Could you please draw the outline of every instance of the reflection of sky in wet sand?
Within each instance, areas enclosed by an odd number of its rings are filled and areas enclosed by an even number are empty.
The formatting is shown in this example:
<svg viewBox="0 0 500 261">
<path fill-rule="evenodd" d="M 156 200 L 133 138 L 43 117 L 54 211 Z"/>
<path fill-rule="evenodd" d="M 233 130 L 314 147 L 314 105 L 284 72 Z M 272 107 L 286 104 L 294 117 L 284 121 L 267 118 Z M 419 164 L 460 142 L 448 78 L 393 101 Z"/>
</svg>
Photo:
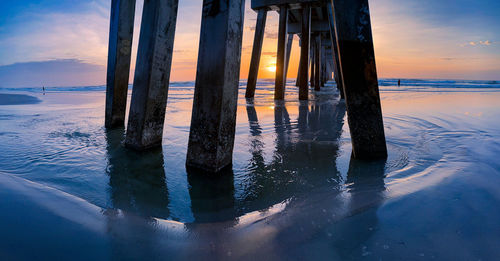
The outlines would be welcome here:
<svg viewBox="0 0 500 261">
<path fill-rule="evenodd" d="M 311 95 L 311 102 L 303 103 L 296 100 L 296 87 L 290 86 L 286 101 L 275 103 L 270 95 L 272 84 L 260 83 L 255 102 L 240 99 L 233 169 L 216 177 L 208 177 L 203 173 L 186 172 L 184 164 L 189 128 L 192 88 L 173 87 L 170 92 L 163 147 L 143 154 L 123 149 L 123 128 L 107 132 L 102 128 L 103 92 L 47 93 L 38 105 L 0 106 L 0 141 L 7 150 L 1 151 L 0 170 L 67 192 L 95 205 L 89 204 L 71 196 L 1 175 L 4 196 L 8 199 L 42 197 L 35 203 L 41 206 L 25 210 L 26 215 L 57 216 L 64 214 L 67 221 L 79 224 L 85 219 L 94 220 L 84 228 L 109 242 L 100 247 L 110 250 L 113 257 L 140 257 L 146 254 L 152 259 L 164 255 L 174 258 L 188 259 L 202 254 L 213 259 L 242 257 L 288 259 L 322 258 L 357 259 L 364 257 L 413 258 L 424 256 L 450 258 L 462 254 L 467 257 L 493 257 L 497 252 L 488 242 L 499 242 L 495 222 L 500 216 L 497 188 L 500 167 L 494 156 L 499 154 L 500 124 L 492 119 L 498 118 L 498 92 L 427 92 L 381 91 L 389 154 L 387 161 L 368 163 L 351 159 L 348 128 L 345 123 L 345 107 L 332 87 Z M 471 247 L 449 253 L 449 247 L 433 238 L 438 238 L 456 245 L 466 244 Z M 64 211 L 46 203 L 56 198 L 64 207 Z M 47 225 L 58 226 L 54 218 L 46 218 Z M 5 228 L 6 233 L 12 233 L 24 227 Z"/>
</svg>

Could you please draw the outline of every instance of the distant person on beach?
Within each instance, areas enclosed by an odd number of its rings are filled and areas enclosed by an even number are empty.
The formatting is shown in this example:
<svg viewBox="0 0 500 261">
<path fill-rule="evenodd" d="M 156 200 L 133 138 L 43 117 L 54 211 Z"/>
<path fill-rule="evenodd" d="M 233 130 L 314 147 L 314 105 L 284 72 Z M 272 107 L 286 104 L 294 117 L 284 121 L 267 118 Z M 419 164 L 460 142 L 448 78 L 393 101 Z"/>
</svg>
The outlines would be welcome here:
<svg viewBox="0 0 500 261">
<path fill-rule="evenodd" d="M 399 88 L 401 84 L 401 80 L 399 79 L 398 79 L 398 86 Z"/>
<path fill-rule="evenodd" d="M 43 95 L 45 95 L 45 89 L 43 85 L 42 89 L 43 91 Z"/>
</svg>

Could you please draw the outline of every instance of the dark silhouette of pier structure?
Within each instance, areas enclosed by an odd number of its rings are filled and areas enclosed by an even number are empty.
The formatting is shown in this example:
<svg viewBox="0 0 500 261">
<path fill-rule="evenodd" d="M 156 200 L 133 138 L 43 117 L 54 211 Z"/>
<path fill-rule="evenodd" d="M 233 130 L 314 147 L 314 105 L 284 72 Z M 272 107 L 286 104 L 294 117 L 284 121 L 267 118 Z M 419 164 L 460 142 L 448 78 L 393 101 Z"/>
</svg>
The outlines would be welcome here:
<svg viewBox="0 0 500 261">
<path fill-rule="evenodd" d="M 254 96 L 267 14 L 270 10 L 279 12 L 277 63 L 274 99 L 283 100 L 285 96 L 286 75 L 294 35 L 299 35 L 301 52 L 298 78 L 299 100 L 308 100 L 310 87 L 319 90 L 333 75 L 342 98 L 346 104 L 354 157 L 358 159 L 378 159 L 387 157 L 387 152 L 376 71 L 368 0 L 251 0 L 251 6 L 258 14 L 246 96 L 249 100 Z M 245 0 L 203 0 L 201 27 L 194 97 L 186 167 L 215 173 L 231 166 L 235 133 Z M 144 150 L 161 145 L 167 100 L 178 6 L 178 0 L 145 0 L 144 4 L 134 81 L 125 142 L 125 146 L 138 150 Z M 135 8 L 136 0 L 112 0 L 109 45 L 105 123 L 107 128 L 124 126 Z"/>
</svg>

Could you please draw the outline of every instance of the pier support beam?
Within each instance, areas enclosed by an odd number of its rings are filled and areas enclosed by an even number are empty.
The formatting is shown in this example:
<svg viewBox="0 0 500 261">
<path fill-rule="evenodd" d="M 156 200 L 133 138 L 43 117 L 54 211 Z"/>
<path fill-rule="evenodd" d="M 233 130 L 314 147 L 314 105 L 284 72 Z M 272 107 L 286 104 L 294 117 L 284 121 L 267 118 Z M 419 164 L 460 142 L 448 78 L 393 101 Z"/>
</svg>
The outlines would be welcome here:
<svg viewBox="0 0 500 261">
<path fill-rule="evenodd" d="M 358 159 L 381 159 L 387 157 L 387 152 L 377 78 L 368 0 L 331 0 L 333 5 L 333 11 L 339 50 L 341 71 L 343 79 L 348 118 L 353 150 L 353 156 Z"/>
<path fill-rule="evenodd" d="M 249 72 L 246 93 L 245 98 L 253 98 L 255 94 L 256 84 L 258 77 L 258 73 L 261 55 L 262 47 L 265 31 L 265 27 L 267 16 L 267 9 L 263 8 L 258 11 L 257 21 L 256 25 L 255 32 L 253 47 Z"/>
<path fill-rule="evenodd" d="M 327 11 L 330 28 L 330 39 L 332 43 L 333 67 L 334 76 L 337 87 L 340 93 L 341 99 L 345 98 L 344 92 L 343 81 L 343 77 L 341 73 L 340 66 L 337 35 L 335 31 L 335 26 L 333 12 L 333 7 L 332 9 L 330 5 L 327 5 Z"/>
<path fill-rule="evenodd" d="M 287 76 L 290 60 L 293 41 L 294 34 L 288 34 L 288 38 L 286 46 L 285 63 L 285 69 L 284 74 L 285 84 L 286 86 L 286 82 Z"/>
<path fill-rule="evenodd" d="M 203 0 L 202 19 L 196 80 L 186 166 L 190 168 L 201 169 L 208 172 L 217 172 L 232 164 L 232 155 L 234 143 L 241 54 L 244 8 L 244 0 L 225 1 L 221 0 Z"/>
<path fill-rule="evenodd" d="M 315 56 L 316 42 L 315 40 L 316 36 L 314 35 L 310 38 L 312 38 L 311 44 L 310 63 L 310 84 L 313 89 L 315 86 Z"/>
<path fill-rule="evenodd" d="M 317 35 L 315 41 L 316 42 L 315 47 L 315 52 L 314 59 L 315 64 L 314 67 L 315 71 L 314 76 L 314 87 L 316 91 L 319 91 L 321 86 L 321 47 L 322 49 L 321 42 L 321 35 Z"/>
<path fill-rule="evenodd" d="M 166 106 L 175 32 L 177 16 L 178 0 L 150 0 L 144 2 L 144 6 L 142 20 L 134 82 L 126 137 L 125 146 L 139 150 L 143 150 L 152 147 L 161 145 Z"/>
<path fill-rule="evenodd" d="M 299 64 L 297 72 L 296 82 L 295 84 L 297 87 L 300 86 L 300 78 L 301 68 L 301 64 L 299 60 Z"/>
<path fill-rule="evenodd" d="M 299 68 L 299 74 L 298 78 L 299 82 L 299 100 L 308 100 L 308 90 L 309 68 L 310 41 L 311 21 L 311 9 L 309 5 L 305 4 L 302 10 L 301 41 L 301 52 Z"/>
<path fill-rule="evenodd" d="M 278 36 L 277 59 L 276 65 L 275 88 L 274 100 L 284 100 L 286 79 L 285 78 L 285 64 L 286 56 L 285 52 L 288 21 L 288 5 L 280 5 L 279 25 Z"/>
<path fill-rule="evenodd" d="M 325 56 L 326 48 L 327 47 L 323 46 L 321 48 L 321 83 L 321 87 L 325 87 L 324 86 L 326 82 L 326 61 Z"/>
<path fill-rule="evenodd" d="M 126 107 L 129 78 L 134 22 L 136 0 L 112 0 L 109 38 L 108 61 L 107 71 L 106 94 L 105 123 L 105 127 L 109 128 L 116 127 L 123 127 L 124 123 Z"/>
</svg>

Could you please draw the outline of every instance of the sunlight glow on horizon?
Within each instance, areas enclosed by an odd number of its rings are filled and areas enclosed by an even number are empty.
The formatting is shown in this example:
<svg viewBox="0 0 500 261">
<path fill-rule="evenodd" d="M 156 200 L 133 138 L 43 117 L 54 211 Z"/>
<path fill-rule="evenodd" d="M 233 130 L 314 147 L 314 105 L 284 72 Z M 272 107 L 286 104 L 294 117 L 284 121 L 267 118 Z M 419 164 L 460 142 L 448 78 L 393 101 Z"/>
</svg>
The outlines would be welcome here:
<svg viewBox="0 0 500 261">
<path fill-rule="evenodd" d="M 500 80 L 500 36 L 497 32 L 500 27 L 500 22 L 490 22 L 496 18 L 478 14 L 492 12 L 488 9 L 496 10 L 492 0 L 480 0 L 475 5 L 477 15 L 466 13 L 452 19 L 454 10 L 444 9 L 453 3 L 430 3 L 429 6 L 418 4 L 413 0 L 370 0 L 370 5 L 377 70 L 379 78 L 426 78 L 488 80 Z M 105 83 L 106 74 L 110 4 L 109 0 L 80 1 L 77 10 L 68 10 L 56 7 L 47 8 L 37 13 L 26 5 L 21 5 L 17 15 L 5 16 L 5 22 L 0 24 L 0 67 L 16 63 L 37 62 L 70 59 L 74 59 L 88 64 L 102 67 L 98 78 L 91 81 Z M 179 2 L 178 17 L 170 81 L 190 81 L 195 80 L 202 6 L 199 0 L 185 0 Z M 277 12 L 269 12 L 258 75 L 259 78 L 274 78 L 275 74 L 278 16 Z M 247 79 L 254 36 L 254 28 L 257 14 L 250 8 L 250 1 L 246 1 L 240 79 Z M 137 0 L 130 83 L 133 82 L 143 0 Z M 294 37 L 288 74 L 288 78 L 296 77 L 300 54 L 298 37 Z M 89 80 L 82 76 L 79 80 L 83 82 Z M 41 0 L 40 4 L 53 0 Z M 430 10 L 431 7 L 442 9 Z"/>
<path fill-rule="evenodd" d="M 266 70 L 272 72 L 276 72 L 277 68 L 276 70 L 276 65 L 275 64 L 273 65 L 268 66 L 267 65 Z"/>
</svg>

